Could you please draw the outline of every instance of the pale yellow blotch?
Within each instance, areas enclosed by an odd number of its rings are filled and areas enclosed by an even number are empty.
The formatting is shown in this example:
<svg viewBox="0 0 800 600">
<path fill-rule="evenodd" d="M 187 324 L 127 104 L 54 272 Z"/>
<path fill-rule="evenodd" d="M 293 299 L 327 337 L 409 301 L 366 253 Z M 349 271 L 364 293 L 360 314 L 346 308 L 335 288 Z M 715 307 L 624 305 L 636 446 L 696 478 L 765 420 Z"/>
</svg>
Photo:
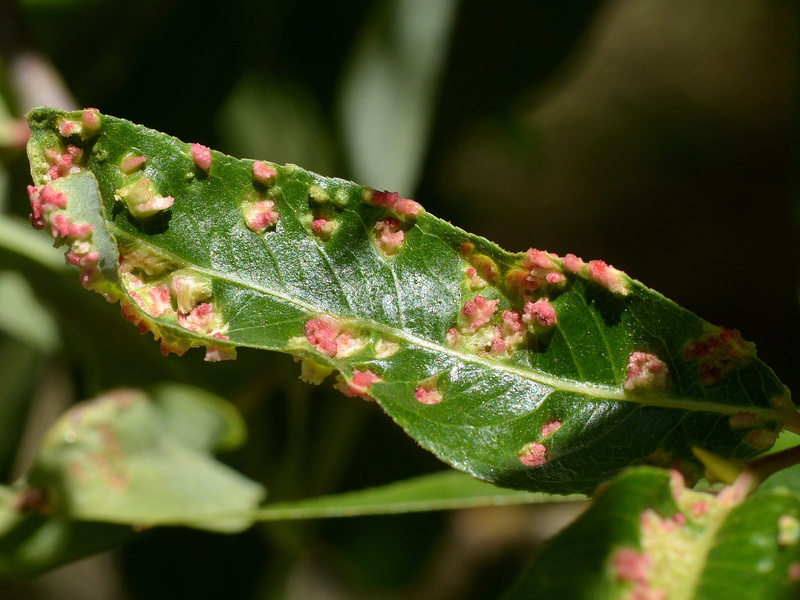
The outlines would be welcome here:
<svg viewBox="0 0 800 600">
<path fill-rule="evenodd" d="M 397 353 L 401 347 L 397 343 L 385 340 L 379 340 L 375 346 L 375 355 L 376 359 L 382 359 L 390 357 Z"/>
<path fill-rule="evenodd" d="M 175 296 L 179 313 L 188 313 L 200 302 L 211 298 L 212 294 L 212 283 L 210 279 L 197 274 L 187 269 L 175 271 L 170 278 L 170 288 Z"/>
<path fill-rule="evenodd" d="M 303 382 L 316 385 L 321 384 L 334 370 L 333 368 L 319 363 L 309 358 L 303 358 L 301 364 L 301 371 L 300 378 Z"/>
</svg>

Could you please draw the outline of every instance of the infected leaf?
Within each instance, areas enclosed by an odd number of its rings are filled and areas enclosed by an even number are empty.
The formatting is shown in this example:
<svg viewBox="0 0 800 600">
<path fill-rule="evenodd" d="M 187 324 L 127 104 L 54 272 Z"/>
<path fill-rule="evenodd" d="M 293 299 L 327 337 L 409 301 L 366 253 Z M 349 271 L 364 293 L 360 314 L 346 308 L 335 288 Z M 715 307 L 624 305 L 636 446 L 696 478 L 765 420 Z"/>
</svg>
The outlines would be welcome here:
<svg viewBox="0 0 800 600">
<path fill-rule="evenodd" d="M 86 285 L 121 303 L 124 317 L 162 341 L 162 351 L 181 353 L 205 345 L 207 361 L 233 358 L 239 346 L 286 352 L 303 360 L 303 379 L 318 384 L 330 371 L 339 371 L 337 387 L 347 394 L 373 399 L 411 436 L 448 463 L 479 478 L 505 486 L 562 493 L 591 491 L 599 482 L 628 465 L 641 462 L 681 468 L 690 479 L 700 471 L 690 448 L 698 444 L 723 457 L 749 457 L 769 447 L 783 427 L 800 431 L 800 424 L 785 387 L 735 330 L 714 327 L 606 263 L 534 249 L 511 254 L 426 212 L 419 203 L 396 194 L 310 173 L 296 166 L 233 158 L 109 116 L 98 114 L 99 127 L 91 137 L 61 135 L 60 122 L 81 120 L 83 114 L 41 108 L 31 112 L 29 154 L 34 182 L 33 221 L 70 245 Z M 118 191 L 134 184 L 154 190 L 148 197 L 175 198 L 171 207 L 138 217 Z M 90 220 L 73 218 L 75 209 L 103 217 Z M 93 225 L 91 233 L 68 228 L 85 222 Z"/>
</svg>

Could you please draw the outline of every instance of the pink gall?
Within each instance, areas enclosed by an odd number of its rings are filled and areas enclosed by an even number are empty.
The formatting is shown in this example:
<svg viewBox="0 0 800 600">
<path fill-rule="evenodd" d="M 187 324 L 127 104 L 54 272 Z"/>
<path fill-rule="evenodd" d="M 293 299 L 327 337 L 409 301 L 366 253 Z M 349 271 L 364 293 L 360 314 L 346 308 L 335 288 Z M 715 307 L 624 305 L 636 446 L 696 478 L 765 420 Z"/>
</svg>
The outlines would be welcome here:
<svg viewBox="0 0 800 600">
<path fill-rule="evenodd" d="M 415 398 L 421 403 L 427 405 L 434 405 L 439 403 L 443 400 L 441 394 L 437 389 L 427 386 L 418 386 L 415 391 Z"/>
<path fill-rule="evenodd" d="M 787 569 L 787 575 L 790 582 L 795 583 L 800 582 L 800 561 L 797 561 L 790 563 Z"/>
<path fill-rule="evenodd" d="M 469 258 L 469 262 L 476 271 L 477 275 L 484 280 L 493 284 L 497 282 L 499 278 L 499 269 L 494 261 L 489 256 L 482 254 L 473 254 Z"/>
<path fill-rule="evenodd" d="M 628 392 L 661 392 L 667 389 L 669 371 L 668 366 L 654 354 L 638 351 L 630 354 L 627 373 L 623 388 Z"/>
<path fill-rule="evenodd" d="M 482 296 L 476 296 L 473 301 L 466 302 L 462 308 L 461 312 L 466 322 L 466 328 L 470 331 L 474 332 L 488 322 L 497 310 L 498 299 L 491 300 L 487 300 Z"/>
<path fill-rule="evenodd" d="M 628 287 L 622 272 L 610 266 L 601 260 L 594 260 L 589 262 L 588 276 L 593 281 L 601 285 L 613 293 L 622 296 L 626 296 L 629 292 Z"/>
<path fill-rule="evenodd" d="M 586 263 L 580 258 L 575 255 L 570 253 L 565 256 L 562 260 L 562 264 L 566 270 L 572 273 L 577 274 L 581 273 L 586 265 Z"/>
<path fill-rule="evenodd" d="M 337 227 L 336 221 L 323 218 L 319 218 L 312 221 L 311 227 L 314 234 L 319 238 L 325 241 L 329 240 L 333 233 Z"/>
<path fill-rule="evenodd" d="M 690 509 L 692 516 L 696 519 L 702 518 L 704 516 L 710 511 L 711 507 L 710 502 L 703 500 L 699 500 L 692 503 Z"/>
<path fill-rule="evenodd" d="M 264 185 L 269 185 L 277 175 L 277 170 L 271 167 L 263 161 L 255 161 L 253 164 L 253 179 L 257 182 Z"/>
<path fill-rule="evenodd" d="M 133 173 L 139 170 L 143 164 L 147 161 L 147 157 L 142 155 L 137 156 L 131 156 L 126 158 L 120 163 L 119 168 L 122 173 L 128 175 Z"/>
<path fill-rule="evenodd" d="M 394 209 L 397 205 L 400 198 L 398 192 L 393 192 L 373 190 L 371 197 L 371 201 L 372 205 L 390 209 Z"/>
<path fill-rule="evenodd" d="M 490 353 L 495 354 L 500 354 L 509 353 L 517 349 L 517 348 L 524 339 L 526 332 L 526 328 L 521 315 L 518 311 L 509 310 L 502 313 L 502 325 L 499 327 L 495 327 L 495 332 L 490 347 Z"/>
<path fill-rule="evenodd" d="M 542 426 L 541 431 L 541 437 L 545 438 L 551 435 L 561 427 L 561 422 L 557 420 L 549 421 L 549 422 Z"/>
<path fill-rule="evenodd" d="M 523 263 L 524 270 L 527 271 L 525 287 L 530 291 L 534 291 L 552 285 L 557 285 L 563 283 L 566 279 L 560 271 L 559 267 L 555 259 L 557 255 L 551 254 L 534 248 L 530 248 Z"/>
<path fill-rule="evenodd" d="M 200 333 L 208 333 L 213 330 L 216 320 L 216 315 L 213 305 L 209 303 L 199 303 L 187 313 L 182 313 L 178 314 L 178 321 L 181 326 L 188 330 Z"/>
<path fill-rule="evenodd" d="M 73 135 L 77 134 L 81 132 L 81 126 L 77 123 L 73 121 L 67 120 L 62 120 L 58 126 L 59 135 L 63 137 L 69 137 Z"/>
<path fill-rule="evenodd" d="M 94 226 L 92 224 L 84 223 L 71 223 L 68 227 L 68 236 L 75 239 L 80 240 L 85 240 L 91 235 L 94 230 Z"/>
<path fill-rule="evenodd" d="M 379 249 L 387 256 L 394 256 L 401 250 L 405 239 L 405 233 L 401 228 L 401 224 L 399 220 L 393 217 L 387 217 L 377 222 L 374 226 L 377 236 L 375 241 Z"/>
<path fill-rule="evenodd" d="M 482 278 L 478 275 L 477 270 L 473 267 L 468 267 L 465 272 L 467 280 L 467 283 L 471 290 L 476 291 L 481 289 L 487 286 L 487 282 Z"/>
<path fill-rule="evenodd" d="M 531 329 L 538 330 L 548 329 L 556 324 L 558 319 L 555 309 L 547 298 L 543 298 L 533 302 L 526 303 L 522 319 Z"/>
<path fill-rule="evenodd" d="M 346 397 L 359 397 L 364 399 L 371 400 L 372 398 L 369 393 L 369 390 L 374 383 L 378 383 L 383 380 L 370 370 L 362 371 L 354 369 L 352 378 L 346 382 L 341 382 L 337 387 Z"/>
<path fill-rule="evenodd" d="M 629 582 L 643 586 L 647 586 L 650 578 L 650 572 L 653 566 L 653 561 L 649 554 L 640 552 L 633 548 L 622 548 L 613 555 L 612 564 L 615 575 L 619 580 Z"/>
<path fill-rule="evenodd" d="M 207 345 L 206 352 L 204 359 L 207 362 L 215 362 L 231 360 L 235 360 L 237 357 L 237 352 L 235 347 L 220 346 L 214 345 Z"/>
<path fill-rule="evenodd" d="M 45 156 L 50 167 L 47 174 L 48 178 L 52 180 L 72 174 L 80 172 L 80 167 L 77 165 L 81 162 L 83 155 L 83 151 L 78 147 L 69 143 L 62 153 L 52 149 L 45 150 Z"/>
<path fill-rule="evenodd" d="M 450 328 L 446 334 L 445 339 L 448 346 L 453 347 L 457 345 L 460 338 L 460 332 L 455 328 Z"/>
<path fill-rule="evenodd" d="M 536 467 L 544 465 L 548 462 L 546 446 L 540 443 L 528 443 L 523 449 L 519 456 L 519 461 L 524 465 L 531 467 Z"/>
<path fill-rule="evenodd" d="M 69 233 L 70 218 L 64 213 L 58 213 L 51 216 L 50 221 L 52 238 L 63 237 L 67 237 Z"/>
<path fill-rule="evenodd" d="M 729 426 L 731 430 L 746 430 L 758 428 L 762 425 L 761 419 L 754 413 L 744 411 L 731 415 L 729 418 Z"/>
<path fill-rule="evenodd" d="M 396 208 L 396 212 L 401 215 L 415 218 L 419 216 L 424 210 L 421 204 L 413 200 L 402 198 L 400 198 L 397 203 Z"/>
<path fill-rule="evenodd" d="M 100 112 L 95 108 L 86 108 L 82 114 L 82 122 L 84 134 L 93 134 L 99 131 L 101 127 L 101 121 Z"/>
<path fill-rule="evenodd" d="M 684 350 L 684 358 L 688 361 L 697 360 L 700 379 L 706 385 L 710 385 L 720 380 L 724 373 L 737 369 L 746 365 L 756 355 L 753 346 L 742 339 L 740 332 L 734 329 L 714 328 L 696 340 L 687 343 Z"/>
<path fill-rule="evenodd" d="M 490 345 L 489 352 L 493 354 L 504 354 L 507 350 L 507 342 L 503 339 L 500 328 L 496 327 L 494 337 L 493 337 Z"/>
<path fill-rule="evenodd" d="M 167 313 L 172 311 L 172 300 L 170 292 L 166 284 L 149 289 L 148 293 L 150 300 L 150 304 L 147 311 L 150 316 L 155 317 L 160 317 Z"/>
<path fill-rule="evenodd" d="M 244 209 L 244 219 L 248 228 L 256 233 L 263 233 L 268 229 L 275 226 L 279 219 L 279 214 L 275 209 L 275 202 L 268 200 L 262 200 Z"/>
<path fill-rule="evenodd" d="M 206 172 L 210 170 L 212 163 L 212 154 L 209 148 L 198 143 L 196 143 L 191 145 L 191 153 L 193 161 L 197 167 Z"/>
<path fill-rule="evenodd" d="M 310 344 L 323 354 L 330 357 L 335 357 L 338 352 L 338 340 L 341 330 L 340 325 L 331 319 L 323 318 L 314 318 L 305 323 L 304 330 L 306 338 Z"/>
</svg>

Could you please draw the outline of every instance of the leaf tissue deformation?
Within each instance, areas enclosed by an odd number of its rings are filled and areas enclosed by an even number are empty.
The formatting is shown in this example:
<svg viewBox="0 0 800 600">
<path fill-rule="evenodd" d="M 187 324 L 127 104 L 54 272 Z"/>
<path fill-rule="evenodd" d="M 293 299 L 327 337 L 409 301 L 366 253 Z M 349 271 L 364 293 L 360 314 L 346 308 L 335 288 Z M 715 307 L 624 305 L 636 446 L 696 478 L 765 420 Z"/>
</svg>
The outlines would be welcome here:
<svg viewBox="0 0 800 600">
<path fill-rule="evenodd" d="M 602 479 L 630 464 L 676 467 L 691 482 L 700 472 L 690 448 L 697 444 L 719 455 L 747 457 L 768 449 L 783 428 L 800 429 L 788 391 L 736 330 L 714 327 L 604 262 L 536 250 L 512 254 L 427 213 L 418 202 L 339 179 L 323 177 L 291 165 L 237 159 L 89 109 L 75 113 L 40 107 L 29 114 L 32 133 L 28 149 L 35 186 L 31 186 L 32 222 L 67 248 L 66 261 L 79 269 L 81 284 L 120 304 L 124 317 L 159 340 L 165 355 L 205 346 L 206 361 L 233 359 L 239 346 L 290 353 L 302 361 L 301 378 L 316 385 L 336 372 L 335 386 L 347 395 L 375 400 L 407 433 L 446 462 L 477 477 L 503 486 L 560 493 L 591 491 Z"/>
</svg>

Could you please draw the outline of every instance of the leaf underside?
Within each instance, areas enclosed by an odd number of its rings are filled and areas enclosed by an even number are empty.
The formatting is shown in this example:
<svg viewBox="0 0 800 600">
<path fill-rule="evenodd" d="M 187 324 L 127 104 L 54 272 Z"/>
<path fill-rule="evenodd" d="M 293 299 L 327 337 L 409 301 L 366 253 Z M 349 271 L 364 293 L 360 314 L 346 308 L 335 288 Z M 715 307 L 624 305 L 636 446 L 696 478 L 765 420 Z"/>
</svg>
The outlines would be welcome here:
<svg viewBox="0 0 800 600">
<path fill-rule="evenodd" d="M 322 177 L 295 166 L 236 159 L 91 110 L 68 113 L 42 107 L 30 113 L 33 221 L 68 247 L 68 260 L 79 267 L 83 284 L 122 304 L 123 314 L 143 331 L 153 331 L 167 353 L 205 345 L 209 361 L 234 357 L 236 346 L 286 352 L 303 360 L 303 378 L 316 384 L 334 370 L 344 393 L 372 398 L 420 444 L 458 469 L 503 486 L 560 493 L 587 492 L 612 473 L 636 462 L 678 467 L 690 477 L 697 468 L 690 448 L 696 444 L 724 456 L 750 456 L 769 447 L 786 421 L 796 418 L 786 389 L 737 332 L 714 327 L 605 263 L 539 252 L 510 253 L 425 212 L 418 204 L 344 180 Z"/>
</svg>

